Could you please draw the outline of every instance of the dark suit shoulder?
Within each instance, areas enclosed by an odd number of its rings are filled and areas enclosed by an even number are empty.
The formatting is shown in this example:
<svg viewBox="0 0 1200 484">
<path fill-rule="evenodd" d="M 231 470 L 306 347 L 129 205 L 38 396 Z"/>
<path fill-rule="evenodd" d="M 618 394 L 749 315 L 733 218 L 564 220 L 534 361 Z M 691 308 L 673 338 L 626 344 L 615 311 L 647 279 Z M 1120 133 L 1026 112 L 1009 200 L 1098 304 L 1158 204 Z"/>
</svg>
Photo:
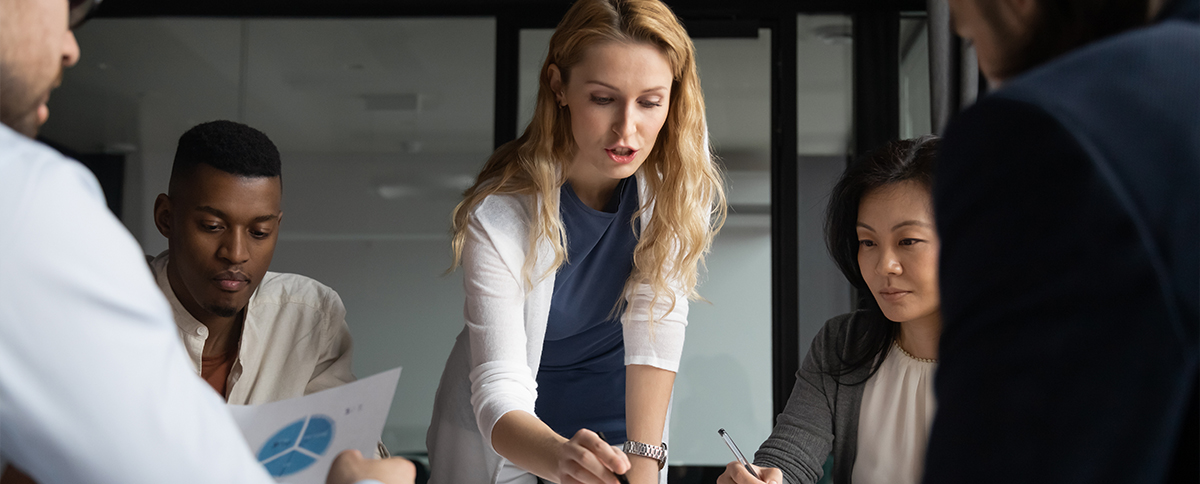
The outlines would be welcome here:
<svg viewBox="0 0 1200 484">
<path fill-rule="evenodd" d="M 939 229 L 954 229 L 957 225 L 956 217 L 972 217 L 987 205 L 1001 199 L 1007 203 L 1041 203 L 1047 200 L 1022 201 L 1019 196 L 1034 191 L 1052 194 L 1062 190 L 1050 190 L 1055 187 L 1066 188 L 1065 184 L 1078 181 L 1088 165 L 1087 154 L 1059 120 L 1040 106 L 1028 101 L 992 95 L 984 98 L 957 116 L 947 128 L 940 149 L 934 188 L 934 196 Z"/>
<path fill-rule="evenodd" d="M 1019 77 L 994 94 L 992 104 L 1005 103 L 1010 108 L 1018 103 L 1031 108 L 1023 115 L 1008 115 L 1002 122 L 1021 126 L 1034 110 L 1051 119 L 1080 150 L 1088 163 L 1090 190 L 1112 198 L 1140 235 L 1141 244 L 1180 309 L 1179 320 L 1193 321 L 1200 317 L 1200 280 L 1194 276 L 1200 260 L 1195 241 L 1200 238 L 1200 68 L 1200 24 L 1170 21 L 1096 42 Z M 976 130 L 975 139 L 989 135 Z M 990 129 L 1004 129 L 992 121 Z"/>
<path fill-rule="evenodd" d="M 1094 162 L 1113 166 L 1119 176 L 1143 174 L 1156 178 L 1195 179 L 1200 169 L 1200 68 L 1200 26 L 1179 22 L 1169 22 L 1109 38 L 1076 50 L 1012 80 L 993 96 L 1024 102 L 1037 107 L 1056 120 L 1080 145 Z M 1130 164 L 1138 165 L 1135 173 L 1126 173 L 1120 168 Z"/>
</svg>

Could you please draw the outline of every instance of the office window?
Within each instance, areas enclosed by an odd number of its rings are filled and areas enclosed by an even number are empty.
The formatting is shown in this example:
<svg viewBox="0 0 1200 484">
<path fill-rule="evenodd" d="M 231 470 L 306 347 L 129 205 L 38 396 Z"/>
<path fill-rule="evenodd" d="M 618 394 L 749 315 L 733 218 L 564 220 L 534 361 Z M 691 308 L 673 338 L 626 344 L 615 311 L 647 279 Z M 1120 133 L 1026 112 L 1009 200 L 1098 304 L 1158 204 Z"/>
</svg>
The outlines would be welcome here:
<svg viewBox="0 0 1200 484">
<path fill-rule="evenodd" d="M 853 144 L 852 114 L 853 104 L 852 20 L 847 15 L 799 15 L 797 22 L 798 61 L 797 66 L 798 174 L 797 187 L 799 202 L 799 345 L 802 356 L 807 354 L 812 339 L 829 318 L 851 310 L 850 285 L 833 263 L 824 244 L 824 213 L 831 189 L 846 167 Z"/>
<path fill-rule="evenodd" d="M 931 122 L 928 30 L 926 12 L 910 12 L 902 15 L 901 20 L 899 45 L 900 75 L 899 79 L 900 121 L 900 137 L 906 139 L 932 133 Z"/>
</svg>

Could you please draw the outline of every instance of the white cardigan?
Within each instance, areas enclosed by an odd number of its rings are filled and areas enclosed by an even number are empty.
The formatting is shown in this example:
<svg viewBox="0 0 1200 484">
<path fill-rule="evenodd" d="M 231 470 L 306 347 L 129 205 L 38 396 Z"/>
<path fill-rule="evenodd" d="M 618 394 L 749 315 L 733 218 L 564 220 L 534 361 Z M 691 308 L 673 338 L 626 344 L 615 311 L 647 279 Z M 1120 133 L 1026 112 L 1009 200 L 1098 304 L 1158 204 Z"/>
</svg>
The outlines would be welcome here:
<svg viewBox="0 0 1200 484">
<path fill-rule="evenodd" d="M 464 315 L 466 322 L 447 361 L 435 399 L 434 411 L 427 437 L 432 484 L 493 484 L 505 460 L 491 447 L 491 432 L 496 422 L 509 411 L 523 411 L 535 416 L 536 382 L 555 278 L 554 272 L 539 280 L 535 277 L 546 272 L 554 256 L 547 240 L 538 245 L 538 259 L 532 268 L 533 288 L 527 288 L 523 274 L 526 258 L 528 229 L 535 214 L 531 195 L 491 195 L 479 203 L 470 216 L 462 256 L 466 297 Z M 678 370 L 683 345 L 688 307 L 687 294 L 681 287 L 674 287 L 676 306 L 671 310 L 669 297 L 659 297 L 653 313 L 662 318 L 651 327 L 648 308 L 654 295 L 649 284 L 641 284 L 631 302 L 631 312 L 622 321 L 626 364 L 648 365 L 674 372 Z M 647 195 L 646 185 L 639 175 L 640 199 L 644 201 Z M 649 209 L 642 217 L 643 228 L 651 221 Z"/>
</svg>

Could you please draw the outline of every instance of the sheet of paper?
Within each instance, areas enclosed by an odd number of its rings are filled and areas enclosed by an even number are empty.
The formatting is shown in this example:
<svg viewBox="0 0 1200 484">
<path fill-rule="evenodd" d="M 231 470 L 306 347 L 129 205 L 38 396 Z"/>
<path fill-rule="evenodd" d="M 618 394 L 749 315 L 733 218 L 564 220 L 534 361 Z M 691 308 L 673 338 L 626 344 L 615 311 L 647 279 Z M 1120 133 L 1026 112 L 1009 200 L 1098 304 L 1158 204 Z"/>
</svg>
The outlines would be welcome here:
<svg viewBox="0 0 1200 484">
<path fill-rule="evenodd" d="M 373 457 L 391 406 L 401 369 L 398 367 L 355 382 L 301 397 L 259 405 L 229 405 L 230 411 L 255 455 L 277 481 L 292 484 L 323 484 L 333 460 L 342 450 L 357 449 L 366 457 Z"/>
</svg>

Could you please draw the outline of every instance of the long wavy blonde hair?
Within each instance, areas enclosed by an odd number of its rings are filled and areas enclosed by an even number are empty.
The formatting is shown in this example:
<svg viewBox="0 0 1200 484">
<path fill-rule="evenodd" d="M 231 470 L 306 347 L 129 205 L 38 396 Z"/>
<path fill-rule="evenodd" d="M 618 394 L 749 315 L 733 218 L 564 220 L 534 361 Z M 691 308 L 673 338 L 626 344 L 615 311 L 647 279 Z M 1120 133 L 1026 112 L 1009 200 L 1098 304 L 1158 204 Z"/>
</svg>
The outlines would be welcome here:
<svg viewBox="0 0 1200 484">
<path fill-rule="evenodd" d="M 667 118 L 641 170 L 649 195 L 629 223 L 633 224 L 653 204 L 653 218 L 642 231 L 633 254 L 633 268 L 616 307 L 627 310 L 637 285 L 648 281 L 653 291 L 652 309 L 660 297 L 670 298 L 672 309 L 676 303 L 672 282 L 685 289 L 689 298 L 700 299 L 696 289 L 698 270 L 727 214 L 722 178 L 707 145 L 705 110 L 692 41 L 672 11 L 658 0 L 579 0 L 572 6 L 557 27 L 549 42 L 549 53 L 541 69 L 534 116 L 521 137 L 496 149 L 453 213 L 454 270 L 460 264 L 470 213 L 483 199 L 492 194 L 532 194 L 535 215 L 529 234 L 527 254 L 535 254 L 539 241 L 548 240 L 555 256 L 546 274 L 531 274 L 535 257 L 527 257 L 523 276 L 528 286 L 555 271 L 567 259 L 566 236 L 560 213 L 557 191 L 566 181 L 566 167 L 578 150 L 572 132 L 569 109 L 559 109 L 551 85 L 550 65 L 557 65 L 565 84 L 573 66 L 582 61 L 589 47 L 610 42 L 656 45 L 667 59 L 673 74 Z"/>
</svg>

